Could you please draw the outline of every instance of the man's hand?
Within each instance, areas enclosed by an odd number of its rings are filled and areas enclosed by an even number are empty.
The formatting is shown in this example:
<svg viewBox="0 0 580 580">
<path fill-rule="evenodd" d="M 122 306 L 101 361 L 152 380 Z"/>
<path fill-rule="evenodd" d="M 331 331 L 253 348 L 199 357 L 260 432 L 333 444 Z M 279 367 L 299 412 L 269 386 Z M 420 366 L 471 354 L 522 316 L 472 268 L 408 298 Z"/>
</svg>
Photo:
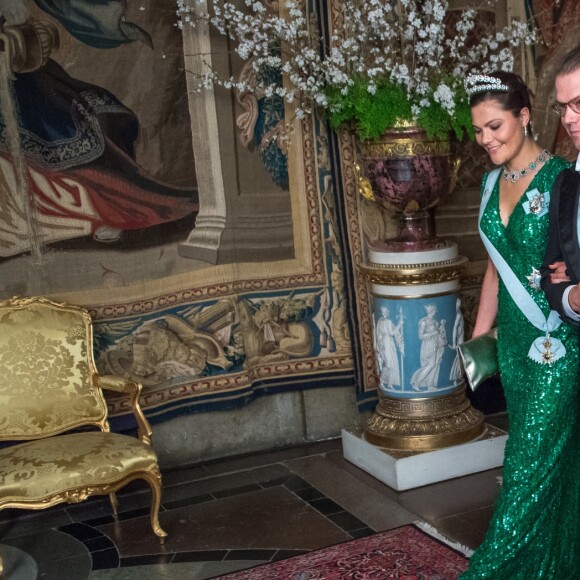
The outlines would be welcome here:
<svg viewBox="0 0 580 580">
<path fill-rule="evenodd" d="M 8 26 L 12 26 L 22 24 L 30 17 L 29 0 L 0 0 L 0 16 L 4 17 Z"/>
<path fill-rule="evenodd" d="M 580 313 L 580 284 L 576 284 L 578 285 L 573 286 L 568 295 L 568 302 L 572 310 L 577 313 Z"/>
<path fill-rule="evenodd" d="M 550 275 L 550 281 L 553 283 L 559 283 L 563 282 L 570 281 L 567 271 L 565 263 L 566 262 L 560 261 L 549 265 L 548 268 L 553 271 Z"/>
</svg>

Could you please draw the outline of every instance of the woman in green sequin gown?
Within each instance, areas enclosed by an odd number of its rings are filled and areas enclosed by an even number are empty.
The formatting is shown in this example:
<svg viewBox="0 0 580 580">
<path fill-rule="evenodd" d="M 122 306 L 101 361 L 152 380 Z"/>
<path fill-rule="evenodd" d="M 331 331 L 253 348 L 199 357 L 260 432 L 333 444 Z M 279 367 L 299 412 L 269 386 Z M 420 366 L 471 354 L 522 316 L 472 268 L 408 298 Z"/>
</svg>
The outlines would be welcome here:
<svg viewBox="0 0 580 580">
<path fill-rule="evenodd" d="M 575 327 L 563 324 L 551 334 L 563 342 L 566 355 L 551 364 L 539 364 L 528 357 L 529 346 L 542 333 L 527 319 L 513 299 L 493 264 L 489 262 L 483 285 L 479 310 L 473 335 L 477 336 L 490 329 L 497 315 L 500 376 L 506 398 L 510 426 L 504 461 L 503 484 L 485 540 L 472 557 L 469 569 L 461 576 L 461 580 L 482 579 L 497 580 L 580 579 L 580 447 L 577 331 Z M 556 175 L 567 165 L 564 160 L 554 157 L 534 165 L 539 148 L 530 137 L 523 134 L 522 127 L 528 123 L 530 107 L 527 89 L 519 77 L 508 73 L 494 73 L 504 86 L 504 90 L 486 90 L 481 80 L 471 95 L 472 118 L 478 143 L 485 148 L 494 164 L 512 169 L 529 168 L 513 182 L 500 177 L 496 182 L 481 220 L 481 229 L 503 257 L 545 315 L 551 312 L 544 293 L 531 285 L 529 278 L 534 279 L 533 268 L 540 270 L 548 235 L 548 214 L 525 213 L 526 192 L 550 192 Z"/>
</svg>

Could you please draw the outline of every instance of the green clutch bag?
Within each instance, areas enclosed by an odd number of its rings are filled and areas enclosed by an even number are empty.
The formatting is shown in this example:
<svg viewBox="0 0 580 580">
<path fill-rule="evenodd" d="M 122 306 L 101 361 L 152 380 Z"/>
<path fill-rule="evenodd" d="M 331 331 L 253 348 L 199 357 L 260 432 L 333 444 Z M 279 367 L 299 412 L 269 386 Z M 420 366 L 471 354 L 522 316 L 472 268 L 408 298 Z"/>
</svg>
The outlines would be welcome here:
<svg viewBox="0 0 580 580">
<path fill-rule="evenodd" d="M 499 366 L 497 354 L 497 328 L 493 328 L 487 333 L 458 345 L 458 350 L 468 382 L 472 390 L 476 390 L 479 385 L 487 379 L 499 373 Z"/>
</svg>

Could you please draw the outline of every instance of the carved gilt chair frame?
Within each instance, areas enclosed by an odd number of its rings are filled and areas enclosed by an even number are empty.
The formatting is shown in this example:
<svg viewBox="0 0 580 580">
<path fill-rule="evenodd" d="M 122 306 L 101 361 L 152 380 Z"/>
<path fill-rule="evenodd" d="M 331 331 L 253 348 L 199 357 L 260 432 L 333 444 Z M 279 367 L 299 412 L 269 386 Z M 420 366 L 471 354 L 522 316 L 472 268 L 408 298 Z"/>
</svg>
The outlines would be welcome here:
<svg viewBox="0 0 580 580">
<path fill-rule="evenodd" d="M 78 503 L 93 495 L 108 495 L 116 518 L 117 506 L 115 492 L 134 480 L 143 479 L 150 485 L 152 493 L 150 525 L 162 543 L 167 535 L 160 526 L 158 517 L 161 499 L 161 477 L 156 454 L 151 446 L 151 428 L 140 407 L 141 384 L 116 376 L 99 376 L 93 357 L 92 322 L 88 312 L 80 307 L 57 303 L 44 298 L 16 298 L 0 302 L 0 441 L 11 444 L 0 449 L 0 509 L 13 508 L 39 510 L 65 502 Z M 138 431 L 138 437 L 110 432 L 103 389 L 129 393 Z M 0 555 L 0 576 L 3 565 Z"/>
</svg>

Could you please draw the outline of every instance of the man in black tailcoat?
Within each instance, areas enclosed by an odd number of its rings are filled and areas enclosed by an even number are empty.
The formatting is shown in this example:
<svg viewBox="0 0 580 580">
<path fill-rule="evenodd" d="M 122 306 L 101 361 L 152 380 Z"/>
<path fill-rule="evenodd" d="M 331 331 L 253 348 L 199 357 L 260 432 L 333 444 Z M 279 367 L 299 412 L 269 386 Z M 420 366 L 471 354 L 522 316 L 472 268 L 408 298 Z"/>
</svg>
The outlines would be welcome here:
<svg viewBox="0 0 580 580">
<path fill-rule="evenodd" d="M 551 193 L 549 237 L 541 273 L 542 277 L 541 285 L 546 295 L 551 308 L 559 312 L 563 320 L 575 324 L 580 324 L 580 152 L 575 166 L 563 171 L 558 175 Z M 580 45 L 565 56 L 558 69 L 555 82 L 556 98 L 554 109 L 560 116 L 562 124 L 576 147 L 580 151 Z"/>
</svg>

